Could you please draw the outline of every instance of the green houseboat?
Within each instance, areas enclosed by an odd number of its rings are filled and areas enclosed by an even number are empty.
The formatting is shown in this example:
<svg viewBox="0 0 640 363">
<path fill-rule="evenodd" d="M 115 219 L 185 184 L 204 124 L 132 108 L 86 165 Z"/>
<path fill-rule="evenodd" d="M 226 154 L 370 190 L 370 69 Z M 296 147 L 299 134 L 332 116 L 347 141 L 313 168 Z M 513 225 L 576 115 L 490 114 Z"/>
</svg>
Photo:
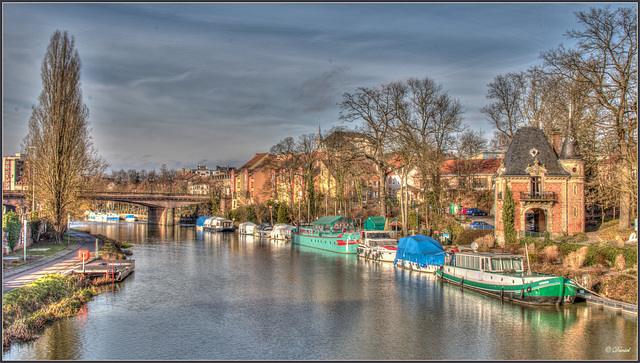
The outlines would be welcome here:
<svg viewBox="0 0 640 363">
<path fill-rule="evenodd" d="M 538 305 L 551 305 L 570 304 L 574 302 L 577 292 L 577 286 L 573 281 L 562 276 L 526 272 L 523 262 L 523 256 L 508 254 L 465 252 L 460 252 L 447 257 L 444 264 L 435 274 L 444 281 L 502 299 L 522 303 Z"/>
<path fill-rule="evenodd" d="M 321 249 L 338 253 L 352 254 L 356 254 L 358 245 L 357 240 L 348 238 L 349 233 L 354 232 L 354 225 L 352 221 L 343 216 L 326 216 L 317 220 L 311 224 L 299 224 L 296 233 L 293 235 L 292 242 L 294 244 Z"/>
</svg>

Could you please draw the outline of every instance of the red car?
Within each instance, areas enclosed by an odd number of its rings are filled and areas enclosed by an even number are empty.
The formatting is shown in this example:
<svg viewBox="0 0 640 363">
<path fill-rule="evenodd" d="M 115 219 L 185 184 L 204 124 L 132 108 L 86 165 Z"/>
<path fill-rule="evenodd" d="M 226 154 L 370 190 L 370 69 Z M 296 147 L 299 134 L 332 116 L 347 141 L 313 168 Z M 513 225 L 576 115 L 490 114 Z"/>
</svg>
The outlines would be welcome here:
<svg viewBox="0 0 640 363">
<path fill-rule="evenodd" d="M 460 214 L 466 215 L 467 213 L 467 208 L 465 207 L 461 207 L 458 211 L 457 213 Z"/>
</svg>

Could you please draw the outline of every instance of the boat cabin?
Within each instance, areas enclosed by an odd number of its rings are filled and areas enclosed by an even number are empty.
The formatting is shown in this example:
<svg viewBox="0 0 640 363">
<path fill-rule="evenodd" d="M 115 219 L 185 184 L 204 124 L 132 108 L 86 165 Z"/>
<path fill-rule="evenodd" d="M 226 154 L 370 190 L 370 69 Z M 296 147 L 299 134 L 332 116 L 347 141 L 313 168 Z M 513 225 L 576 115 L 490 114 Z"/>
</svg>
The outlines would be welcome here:
<svg viewBox="0 0 640 363">
<path fill-rule="evenodd" d="M 455 253 L 453 259 L 453 263 L 450 264 L 457 267 L 490 272 L 520 273 L 524 272 L 523 256 L 510 254 L 478 253 Z"/>
<path fill-rule="evenodd" d="M 349 219 L 343 216 L 325 216 L 315 221 L 311 226 L 302 224 L 299 225 L 299 233 L 309 235 L 332 234 L 341 234 L 355 231 L 353 222 Z"/>
</svg>

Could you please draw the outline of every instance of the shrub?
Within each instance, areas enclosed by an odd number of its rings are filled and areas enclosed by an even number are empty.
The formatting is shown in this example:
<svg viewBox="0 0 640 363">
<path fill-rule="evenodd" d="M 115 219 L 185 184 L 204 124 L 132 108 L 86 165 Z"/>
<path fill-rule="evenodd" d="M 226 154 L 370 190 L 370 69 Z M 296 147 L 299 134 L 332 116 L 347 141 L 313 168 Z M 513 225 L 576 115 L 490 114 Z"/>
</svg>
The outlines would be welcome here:
<svg viewBox="0 0 640 363">
<path fill-rule="evenodd" d="M 615 265 L 616 269 L 620 271 L 624 270 L 626 263 L 624 256 L 621 254 L 620 254 L 616 256 L 615 261 Z"/>
<path fill-rule="evenodd" d="M 571 253 L 565 258 L 563 263 L 564 267 L 567 267 L 573 269 L 579 269 L 585 262 L 586 257 L 588 253 L 588 246 L 583 246 L 576 251 Z"/>
<path fill-rule="evenodd" d="M 558 259 L 559 255 L 558 248 L 556 245 L 551 246 L 545 247 L 544 252 L 544 256 L 543 261 L 547 263 L 555 263 Z"/>
<path fill-rule="evenodd" d="M 463 230 L 460 232 L 454 242 L 459 245 L 468 245 L 480 238 L 484 237 L 490 234 L 493 234 L 493 230 L 481 229 L 470 229 L 466 230 Z"/>
<path fill-rule="evenodd" d="M 505 246 L 505 252 L 512 254 L 518 254 L 520 249 L 520 247 L 518 243 L 510 243 Z"/>
<path fill-rule="evenodd" d="M 8 246 L 13 250 L 17 245 L 19 241 L 21 227 L 19 217 L 16 213 L 11 211 L 7 213 L 3 216 L 3 231 L 8 233 L 7 240 Z"/>
</svg>

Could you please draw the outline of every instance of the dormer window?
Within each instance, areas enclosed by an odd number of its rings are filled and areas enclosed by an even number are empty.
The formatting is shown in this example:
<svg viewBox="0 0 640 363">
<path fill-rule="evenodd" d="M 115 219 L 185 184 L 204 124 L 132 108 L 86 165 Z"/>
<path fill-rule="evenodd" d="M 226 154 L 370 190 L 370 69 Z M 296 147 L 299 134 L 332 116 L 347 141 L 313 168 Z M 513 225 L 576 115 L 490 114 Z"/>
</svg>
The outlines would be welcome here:
<svg viewBox="0 0 640 363">
<path fill-rule="evenodd" d="M 531 195 L 534 196 L 541 196 L 542 193 L 541 188 L 541 177 L 537 176 L 533 176 L 532 178 L 531 176 Z"/>
</svg>

